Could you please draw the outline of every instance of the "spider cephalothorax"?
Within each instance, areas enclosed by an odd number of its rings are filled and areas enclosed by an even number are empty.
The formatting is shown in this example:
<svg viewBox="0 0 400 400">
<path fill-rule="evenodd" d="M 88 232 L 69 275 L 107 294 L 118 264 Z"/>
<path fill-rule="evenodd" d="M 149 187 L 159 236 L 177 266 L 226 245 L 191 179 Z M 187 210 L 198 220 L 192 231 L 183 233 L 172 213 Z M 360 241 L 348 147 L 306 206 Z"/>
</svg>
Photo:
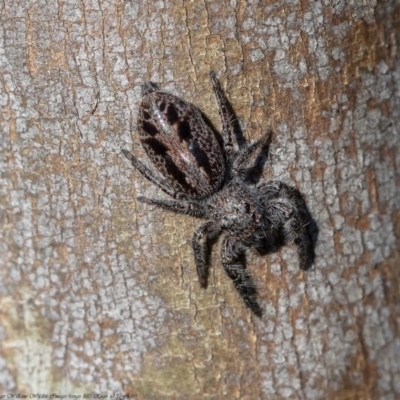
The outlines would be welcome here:
<svg viewBox="0 0 400 400">
<path fill-rule="evenodd" d="M 204 118 L 199 109 L 177 97 L 164 92 L 156 85 L 150 82 L 142 85 L 143 97 L 138 120 L 138 129 L 141 142 L 147 154 L 160 174 L 156 173 L 147 167 L 128 151 L 122 150 L 124 154 L 143 175 L 175 200 L 139 197 L 138 200 L 178 213 L 190 215 L 208 220 L 195 231 L 192 243 L 199 281 L 202 287 L 206 287 L 209 265 L 210 241 L 222 233 L 221 255 L 223 267 L 246 304 L 258 317 L 263 313 L 256 299 L 256 290 L 241 260 L 241 255 L 249 248 L 261 246 L 272 238 L 280 236 L 287 242 L 293 242 L 297 245 L 301 270 L 309 269 L 313 261 L 313 245 L 308 228 L 310 217 L 302 197 L 298 191 L 279 181 L 271 181 L 255 186 L 247 183 L 242 172 L 256 151 L 268 145 L 270 138 L 269 133 L 253 144 L 233 143 L 232 117 L 229 105 L 213 71 L 210 75 L 218 103 L 222 122 L 222 145 Z"/>
</svg>

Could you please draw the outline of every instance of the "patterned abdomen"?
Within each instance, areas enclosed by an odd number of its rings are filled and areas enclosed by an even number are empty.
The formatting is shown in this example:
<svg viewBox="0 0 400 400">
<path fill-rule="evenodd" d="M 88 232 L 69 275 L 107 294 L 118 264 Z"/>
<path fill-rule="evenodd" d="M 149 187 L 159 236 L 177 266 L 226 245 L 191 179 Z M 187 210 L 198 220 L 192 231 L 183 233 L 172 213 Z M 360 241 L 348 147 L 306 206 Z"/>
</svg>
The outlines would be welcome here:
<svg viewBox="0 0 400 400">
<path fill-rule="evenodd" d="M 156 167 L 174 189 L 189 198 L 198 199 L 208 197 L 219 189 L 223 181 L 225 170 L 225 161 L 220 145 L 211 129 L 204 121 L 198 108 L 170 94 L 151 90 L 151 86 L 147 84 L 139 113 L 138 126 L 141 142 L 146 152 Z"/>
</svg>

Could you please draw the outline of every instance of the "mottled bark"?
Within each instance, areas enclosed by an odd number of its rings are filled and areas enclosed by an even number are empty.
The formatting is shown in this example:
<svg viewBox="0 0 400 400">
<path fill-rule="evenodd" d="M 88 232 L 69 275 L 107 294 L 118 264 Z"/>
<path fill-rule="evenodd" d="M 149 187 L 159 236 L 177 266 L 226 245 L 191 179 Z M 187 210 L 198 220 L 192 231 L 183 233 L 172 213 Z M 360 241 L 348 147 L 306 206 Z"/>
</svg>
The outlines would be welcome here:
<svg viewBox="0 0 400 400">
<path fill-rule="evenodd" d="M 290 0 L 266 1 L 169 1 L 23 0 L 0 2 L 0 254 L 0 393 L 130 393 L 141 399 L 400 399 L 400 134 L 400 1 Z M 220 124 L 208 72 L 217 71 L 248 140 L 256 140 L 271 127 L 273 134 L 271 150 L 262 179 L 280 179 L 302 191 L 319 229 L 315 267 L 305 274 L 298 269 L 295 246 L 287 246 L 269 255 L 248 254 L 247 263 L 257 285 L 264 318 L 258 320 L 246 309 L 221 267 L 217 243 L 214 247 L 208 290 L 202 290 L 198 284 L 190 242 L 199 220 L 169 213 L 135 201 L 137 195 L 150 196 L 159 193 L 119 154 L 122 146 L 146 160 L 135 135 L 135 120 L 140 97 L 140 84 L 148 80 L 159 82 L 165 89 L 197 104 L 218 128 Z"/>
</svg>

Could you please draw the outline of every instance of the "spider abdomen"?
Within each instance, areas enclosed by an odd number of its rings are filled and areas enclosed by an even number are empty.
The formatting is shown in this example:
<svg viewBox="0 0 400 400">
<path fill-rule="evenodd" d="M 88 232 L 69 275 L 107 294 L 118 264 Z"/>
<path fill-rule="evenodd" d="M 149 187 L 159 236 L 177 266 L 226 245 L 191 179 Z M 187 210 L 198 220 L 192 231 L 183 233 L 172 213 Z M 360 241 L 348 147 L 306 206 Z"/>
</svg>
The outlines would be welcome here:
<svg viewBox="0 0 400 400">
<path fill-rule="evenodd" d="M 224 155 L 214 133 L 204 120 L 198 108 L 173 95 L 156 90 L 157 88 L 149 83 L 144 85 L 144 93 L 138 117 L 138 128 L 141 142 L 147 154 L 155 166 L 173 188 L 187 197 L 193 199 L 201 199 L 209 196 L 219 189 L 224 179 L 225 167 Z"/>
</svg>

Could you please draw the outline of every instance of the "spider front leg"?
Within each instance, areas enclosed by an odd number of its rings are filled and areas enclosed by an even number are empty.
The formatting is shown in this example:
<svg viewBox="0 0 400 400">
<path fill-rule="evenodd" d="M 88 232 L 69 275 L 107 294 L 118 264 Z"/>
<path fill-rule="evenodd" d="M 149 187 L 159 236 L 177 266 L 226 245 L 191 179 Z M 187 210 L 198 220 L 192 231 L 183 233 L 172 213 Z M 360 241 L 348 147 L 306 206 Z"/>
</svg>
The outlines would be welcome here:
<svg viewBox="0 0 400 400">
<path fill-rule="evenodd" d="M 303 211 L 304 210 L 294 209 L 293 214 L 289 219 L 284 225 L 284 231 L 288 242 L 293 241 L 297 246 L 297 251 L 300 265 L 300 269 L 305 270 L 310 269 L 314 261 L 314 248 L 311 236 L 309 232 L 308 227 L 310 220 Z"/>
<path fill-rule="evenodd" d="M 312 266 L 314 259 L 314 246 L 309 227 L 311 221 L 311 217 L 305 203 L 303 198 L 298 190 L 288 186 L 282 182 L 278 181 L 272 181 L 259 187 L 259 192 L 263 194 L 265 204 L 264 215 L 269 220 L 272 227 L 276 229 L 282 227 L 286 242 L 294 242 L 297 246 L 297 250 L 301 270 L 308 270 Z"/>
<path fill-rule="evenodd" d="M 219 225 L 212 221 L 208 221 L 199 227 L 196 231 L 193 238 L 192 243 L 195 261 L 199 282 L 202 288 L 206 288 L 207 286 L 209 263 L 210 250 L 209 241 L 216 237 L 220 233 L 220 229 Z"/>
<path fill-rule="evenodd" d="M 256 299 L 256 289 L 250 277 L 246 272 L 243 264 L 239 260 L 239 256 L 246 250 L 246 246 L 238 240 L 229 236 L 226 236 L 223 241 L 221 249 L 221 256 L 223 267 L 230 279 L 231 278 L 236 289 L 244 301 L 247 307 L 249 307 L 256 316 L 261 317 L 262 315 L 262 310 Z"/>
</svg>

